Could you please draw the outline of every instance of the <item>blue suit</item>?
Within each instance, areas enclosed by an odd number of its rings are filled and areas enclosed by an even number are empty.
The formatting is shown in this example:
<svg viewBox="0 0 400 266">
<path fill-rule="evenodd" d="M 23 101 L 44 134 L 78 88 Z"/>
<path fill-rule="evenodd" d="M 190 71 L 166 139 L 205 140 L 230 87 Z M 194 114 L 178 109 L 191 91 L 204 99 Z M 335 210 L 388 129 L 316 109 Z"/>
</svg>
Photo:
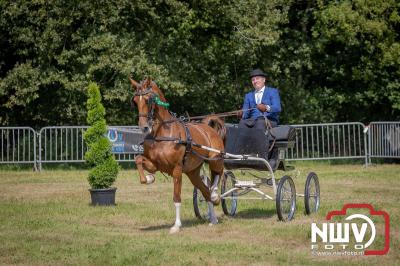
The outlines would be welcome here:
<svg viewBox="0 0 400 266">
<path fill-rule="evenodd" d="M 248 119 L 250 118 L 255 119 L 261 116 L 266 116 L 269 120 L 279 123 L 279 115 L 281 111 L 281 106 L 279 92 L 276 88 L 269 87 L 265 87 L 261 102 L 263 104 L 270 106 L 271 110 L 268 112 L 262 112 L 257 109 L 256 104 L 255 93 L 253 90 L 245 95 L 243 110 L 251 109 L 252 107 L 256 109 L 245 111 L 243 113 L 243 119 Z"/>
</svg>

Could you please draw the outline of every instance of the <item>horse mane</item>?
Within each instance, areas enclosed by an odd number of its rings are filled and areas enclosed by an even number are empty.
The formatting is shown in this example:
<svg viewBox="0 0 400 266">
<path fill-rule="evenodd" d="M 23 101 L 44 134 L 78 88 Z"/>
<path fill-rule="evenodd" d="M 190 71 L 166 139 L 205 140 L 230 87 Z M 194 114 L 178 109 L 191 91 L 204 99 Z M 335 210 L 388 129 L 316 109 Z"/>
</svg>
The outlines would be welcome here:
<svg viewBox="0 0 400 266">
<path fill-rule="evenodd" d="M 156 83 L 149 77 L 147 77 L 144 81 L 142 85 L 143 88 L 147 88 L 148 86 L 152 86 L 151 87 L 155 93 L 159 96 L 160 100 L 164 101 L 165 103 L 166 99 L 163 93 Z"/>
</svg>

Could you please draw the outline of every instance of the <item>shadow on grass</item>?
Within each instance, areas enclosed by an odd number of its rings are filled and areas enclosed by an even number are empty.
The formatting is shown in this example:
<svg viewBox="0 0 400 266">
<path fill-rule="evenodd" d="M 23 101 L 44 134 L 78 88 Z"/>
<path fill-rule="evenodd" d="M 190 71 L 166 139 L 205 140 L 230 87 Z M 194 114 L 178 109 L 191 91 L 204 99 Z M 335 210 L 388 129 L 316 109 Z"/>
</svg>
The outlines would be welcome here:
<svg viewBox="0 0 400 266">
<path fill-rule="evenodd" d="M 246 219 L 269 218 L 276 216 L 276 210 L 274 209 L 263 209 L 255 208 L 251 208 L 249 209 L 245 209 L 237 212 L 234 218 Z"/>
<path fill-rule="evenodd" d="M 203 224 L 208 224 L 208 221 L 202 220 L 196 218 L 194 219 L 186 219 L 182 220 L 182 227 L 188 228 L 190 227 L 194 227 Z M 151 225 L 146 227 L 140 228 L 140 231 L 155 231 L 168 229 L 172 227 L 173 226 L 173 222 L 170 223 L 161 225 Z"/>
</svg>

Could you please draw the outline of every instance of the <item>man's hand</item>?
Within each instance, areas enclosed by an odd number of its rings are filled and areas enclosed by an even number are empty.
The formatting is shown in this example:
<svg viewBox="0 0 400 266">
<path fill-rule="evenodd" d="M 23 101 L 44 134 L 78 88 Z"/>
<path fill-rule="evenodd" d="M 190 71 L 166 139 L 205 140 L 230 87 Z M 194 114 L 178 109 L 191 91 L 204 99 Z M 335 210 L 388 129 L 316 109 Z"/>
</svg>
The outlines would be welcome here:
<svg viewBox="0 0 400 266">
<path fill-rule="evenodd" d="M 257 106 L 256 106 L 258 110 L 262 111 L 260 112 L 265 112 L 270 110 L 270 107 L 268 105 L 262 104 L 257 104 Z"/>
<path fill-rule="evenodd" d="M 237 112 L 237 118 L 240 119 L 241 119 L 243 115 L 243 111 L 241 110 Z"/>
</svg>

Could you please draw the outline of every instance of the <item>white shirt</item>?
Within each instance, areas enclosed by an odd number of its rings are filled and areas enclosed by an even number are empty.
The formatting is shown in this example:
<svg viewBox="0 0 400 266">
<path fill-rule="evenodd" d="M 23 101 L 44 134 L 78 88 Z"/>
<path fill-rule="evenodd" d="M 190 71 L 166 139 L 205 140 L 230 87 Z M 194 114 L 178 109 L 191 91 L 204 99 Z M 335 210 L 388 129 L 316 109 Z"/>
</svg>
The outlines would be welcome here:
<svg viewBox="0 0 400 266">
<path fill-rule="evenodd" d="M 264 85 L 264 87 L 257 91 L 255 91 L 255 96 L 256 104 L 260 104 L 261 102 L 265 87 Z"/>
</svg>

